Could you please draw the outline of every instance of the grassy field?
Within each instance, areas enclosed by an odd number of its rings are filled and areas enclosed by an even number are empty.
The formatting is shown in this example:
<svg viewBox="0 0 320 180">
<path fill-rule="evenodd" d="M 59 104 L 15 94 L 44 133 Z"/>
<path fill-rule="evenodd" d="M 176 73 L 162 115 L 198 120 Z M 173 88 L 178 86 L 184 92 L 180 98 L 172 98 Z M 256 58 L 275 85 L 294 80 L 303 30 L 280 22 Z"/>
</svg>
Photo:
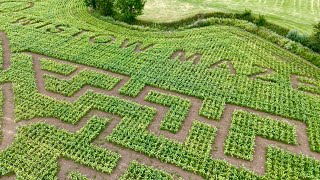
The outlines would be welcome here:
<svg viewBox="0 0 320 180">
<path fill-rule="evenodd" d="M 292 29 L 297 29 L 306 33 L 311 33 L 313 25 L 320 21 L 320 0 L 147 0 L 146 7 L 144 13 L 139 19 L 157 22 L 167 22 L 176 21 L 183 18 L 189 17 L 198 13 L 213 12 L 242 12 L 247 9 L 252 10 L 254 14 L 260 14 L 265 15 L 270 22 Z"/>
<path fill-rule="evenodd" d="M 211 18 L 209 26 L 175 31 L 162 31 L 122 25 L 96 18 L 89 13 L 83 2 L 76 0 L 38 0 L 30 1 L 0 0 L 0 114 L 2 138 L 0 144 L 0 178 L 11 179 L 188 179 L 320 179 L 320 86 L 319 55 L 306 50 L 302 46 L 263 28 L 259 28 L 245 21 Z"/>
</svg>

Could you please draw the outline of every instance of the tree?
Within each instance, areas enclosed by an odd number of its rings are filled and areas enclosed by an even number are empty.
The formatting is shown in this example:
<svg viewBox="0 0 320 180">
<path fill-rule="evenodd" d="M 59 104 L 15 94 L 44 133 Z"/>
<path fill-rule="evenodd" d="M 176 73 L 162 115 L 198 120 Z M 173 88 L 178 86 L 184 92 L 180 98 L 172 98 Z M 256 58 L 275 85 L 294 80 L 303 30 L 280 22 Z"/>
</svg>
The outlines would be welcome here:
<svg viewBox="0 0 320 180">
<path fill-rule="evenodd" d="M 86 6 L 91 7 L 91 8 L 96 9 L 96 0 L 85 0 L 85 2 Z"/>
<path fill-rule="evenodd" d="M 100 14 L 105 15 L 113 15 L 113 8 L 114 0 L 85 0 L 85 2 L 86 6 L 90 7 L 98 11 Z"/>
<path fill-rule="evenodd" d="M 310 38 L 310 48 L 319 53 L 320 53 L 320 22 L 314 26 L 314 32 L 312 36 Z"/>
<path fill-rule="evenodd" d="M 308 35 L 300 33 L 298 30 L 290 30 L 286 37 L 292 40 L 300 43 L 304 45 L 307 45 L 309 40 L 308 37 L 309 39 Z"/>
<path fill-rule="evenodd" d="M 320 22 L 314 26 L 314 35 L 313 36 L 320 40 Z"/>
<path fill-rule="evenodd" d="M 110 16 L 114 14 L 113 8 L 114 0 L 95 0 L 96 2 L 96 10 L 101 14 L 108 16 Z"/>
<path fill-rule="evenodd" d="M 123 20 L 128 21 L 132 21 L 139 15 L 141 15 L 145 4 L 145 0 L 115 0 L 114 6 L 114 10 L 120 15 Z"/>
</svg>

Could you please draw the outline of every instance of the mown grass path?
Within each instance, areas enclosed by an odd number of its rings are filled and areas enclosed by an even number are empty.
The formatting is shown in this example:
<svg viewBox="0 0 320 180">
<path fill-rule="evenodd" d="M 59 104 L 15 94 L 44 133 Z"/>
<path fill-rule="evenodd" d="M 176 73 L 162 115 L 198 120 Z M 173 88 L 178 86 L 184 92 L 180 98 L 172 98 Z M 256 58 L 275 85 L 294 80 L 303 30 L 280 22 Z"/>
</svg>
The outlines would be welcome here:
<svg viewBox="0 0 320 180">
<path fill-rule="evenodd" d="M 198 13 L 213 12 L 213 11 L 224 12 L 240 12 L 250 8 L 255 14 L 261 14 L 265 15 L 269 21 L 291 29 L 298 29 L 304 32 L 311 33 L 313 25 L 320 21 L 320 0 L 148 0 L 145 9 L 145 14 L 139 17 L 139 19 L 158 22 L 167 22 L 174 21 L 194 15 Z"/>
</svg>

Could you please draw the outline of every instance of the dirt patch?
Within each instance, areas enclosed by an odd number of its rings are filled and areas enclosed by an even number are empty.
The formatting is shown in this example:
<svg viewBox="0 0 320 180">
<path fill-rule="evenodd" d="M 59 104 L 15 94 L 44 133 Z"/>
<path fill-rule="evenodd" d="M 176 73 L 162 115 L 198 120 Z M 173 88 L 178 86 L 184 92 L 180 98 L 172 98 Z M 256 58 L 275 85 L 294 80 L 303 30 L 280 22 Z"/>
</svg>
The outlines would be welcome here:
<svg viewBox="0 0 320 180">
<path fill-rule="evenodd" d="M 9 40 L 6 35 L 5 33 L 1 32 L 0 33 L 0 37 L 2 41 L 3 57 L 3 69 L 5 70 L 9 68 L 10 66 L 11 53 L 9 44 Z"/>
</svg>

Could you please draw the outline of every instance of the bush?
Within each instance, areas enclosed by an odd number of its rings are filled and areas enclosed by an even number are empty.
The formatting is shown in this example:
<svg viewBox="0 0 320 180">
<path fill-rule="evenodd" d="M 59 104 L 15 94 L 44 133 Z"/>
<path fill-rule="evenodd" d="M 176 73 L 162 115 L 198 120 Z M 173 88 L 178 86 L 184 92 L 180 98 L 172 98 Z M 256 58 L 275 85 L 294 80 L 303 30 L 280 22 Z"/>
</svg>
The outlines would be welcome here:
<svg viewBox="0 0 320 180">
<path fill-rule="evenodd" d="M 255 23 L 258 27 L 265 26 L 267 22 L 266 18 L 264 17 L 266 16 L 261 15 L 260 14 L 258 18 L 255 22 Z"/>
<path fill-rule="evenodd" d="M 250 10 L 245 10 L 245 12 L 243 12 L 243 13 L 238 16 L 240 16 L 239 19 L 245 20 L 250 22 L 254 22 L 255 20 L 254 16 L 252 15 L 252 11 Z"/>
<path fill-rule="evenodd" d="M 305 34 L 298 33 L 300 32 L 297 30 L 293 30 L 289 31 L 289 32 L 286 37 L 287 37 L 287 38 L 300 43 L 304 45 L 307 44 L 308 40 L 308 36 Z"/>
<path fill-rule="evenodd" d="M 128 21 L 132 21 L 139 15 L 141 15 L 145 4 L 145 0 L 116 0 L 114 4 L 114 9 L 120 16 L 123 20 Z"/>
</svg>

